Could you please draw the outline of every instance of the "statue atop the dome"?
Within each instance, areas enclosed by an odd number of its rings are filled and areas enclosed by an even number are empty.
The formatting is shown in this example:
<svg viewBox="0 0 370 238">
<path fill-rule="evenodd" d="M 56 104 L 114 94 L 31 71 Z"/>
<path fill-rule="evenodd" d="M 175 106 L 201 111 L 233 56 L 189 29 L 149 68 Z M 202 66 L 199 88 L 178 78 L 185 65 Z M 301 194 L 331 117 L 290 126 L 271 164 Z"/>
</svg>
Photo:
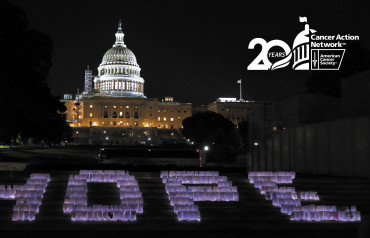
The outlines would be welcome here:
<svg viewBox="0 0 370 238">
<path fill-rule="evenodd" d="M 115 33 L 116 38 L 116 41 L 114 45 L 112 46 L 116 47 L 118 46 L 125 47 L 127 46 L 124 43 L 124 34 L 122 30 L 122 22 L 120 18 L 118 24 L 118 29 L 116 35 Z"/>
<path fill-rule="evenodd" d="M 120 18 L 118 24 L 118 29 L 117 33 L 123 33 L 122 30 L 122 22 Z"/>
</svg>

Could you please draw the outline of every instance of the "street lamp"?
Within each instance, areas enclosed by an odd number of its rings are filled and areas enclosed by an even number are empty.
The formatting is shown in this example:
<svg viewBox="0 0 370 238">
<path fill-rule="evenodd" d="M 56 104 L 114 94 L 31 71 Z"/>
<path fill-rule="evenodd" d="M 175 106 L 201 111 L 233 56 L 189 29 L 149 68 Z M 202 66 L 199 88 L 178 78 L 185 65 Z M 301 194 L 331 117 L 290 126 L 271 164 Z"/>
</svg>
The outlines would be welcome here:
<svg viewBox="0 0 370 238">
<path fill-rule="evenodd" d="M 208 149 L 210 148 L 206 145 L 207 146 L 204 146 L 203 150 L 200 150 L 199 153 L 199 165 L 200 167 L 204 167 L 206 164 L 206 158 L 207 160 L 206 156 L 207 158 L 206 151 L 210 150 Z"/>
<path fill-rule="evenodd" d="M 79 132 L 77 131 L 76 130 L 76 135 L 74 143 L 75 145 L 77 142 Z"/>
</svg>

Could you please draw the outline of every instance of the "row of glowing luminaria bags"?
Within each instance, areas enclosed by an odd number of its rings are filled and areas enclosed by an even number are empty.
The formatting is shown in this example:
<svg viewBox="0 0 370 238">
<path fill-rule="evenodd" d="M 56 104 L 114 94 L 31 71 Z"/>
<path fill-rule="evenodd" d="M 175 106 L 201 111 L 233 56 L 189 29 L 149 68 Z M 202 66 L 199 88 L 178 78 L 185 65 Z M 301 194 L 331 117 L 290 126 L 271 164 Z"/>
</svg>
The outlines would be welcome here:
<svg viewBox="0 0 370 238">
<path fill-rule="evenodd" d="M 273 172 L 261 171 L 259 172 L 249 172 L 248 177 L 250 183 L 254 185 L 254 187 L 259 189 L 261 194 L 266 196 L 266 200 L 272 201 L 273 206 L 280 207 L 281 212 L 290 216 L 290 220 L 297 221 L 360 221 L 361 217 L 360 212 L 356 210 L 356 206 L 353 205 L 349 207 L 342 207 L 323 205 L 317 205 L 313 204 L 307 205 L 302 205 L 302 201 L 318 201 L 319 197 L 317 193 L 313 191 L 301 192 L 297 192 L 294 187 L 278 187 L 278 184 L 292 184 L 292 182 L 295 177 L 295 172 L 283 172 L 285 171 Z"/>
<path fill-rule="evenodd" d="M 218 171 L 162 171 L 160 176 L 165 186 L 166 191 L 169 197 L 170 203 L 173 207 L 179 221 L 199 221 L 201 220 L 199 208 L 194 202 L 203 201 L 238 201 L 239 199 L 237 188 L 238 187 L 232 186 L 232 182 L 228 181 L 226 176 L 220 176 Z"/>
<path fill-rule="evenodd" d="M 31 221 L 35 220 L 35 216 L 39 213 L 39 208 L 42 202 L 43 195 L 47 186 L 47 183 L 50 182 L 50 174 L 32 173 L 27 181 L 25 185 L 0 185 L 0 199 L 16 200 L 16 204 L 13 206 L 13 210 L 12 221 Z"/>
<path fill-rule="evenodd" d="M 142 194 L 139 189 L 138 183 L 134 176 L 131 176 L 128 171 L 114 170 L 81 170 L 78 175 L 70 175 L 63 207 L 64 214 L 65 213 L 71 214 L 71 221 L 136 221 L 136 214 L 143 213 L 143 201 Z M 96 205 L 88 206 L 87 201 L 87 182 L 102 183 L 116 183 L 118 188 L 120 189 L 120 193 L 121 205 Z"/>
</svg>

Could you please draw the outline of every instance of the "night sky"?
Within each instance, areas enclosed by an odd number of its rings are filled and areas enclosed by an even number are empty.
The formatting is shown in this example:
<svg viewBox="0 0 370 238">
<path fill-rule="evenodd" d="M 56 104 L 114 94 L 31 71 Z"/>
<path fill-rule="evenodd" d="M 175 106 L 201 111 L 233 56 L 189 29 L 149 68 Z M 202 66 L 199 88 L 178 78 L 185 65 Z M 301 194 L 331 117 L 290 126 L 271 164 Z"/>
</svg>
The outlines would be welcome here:
<svg viewBox="0 0 370 238">
<path fill-rule="evenodd" d="M 89 64 L 95 74 L 104 54 L 114 44 L 118 18 L 122 19 L 126 46 L 133 51 L 142 70 L 141 75 L 145 81 L 145 95 L 150 98 L 162 98 L 167 95 L 174 96 L 176 100 L 198 104 L 207 104 L 219 97 L 239 97 L 239 86 L 236 80 L 243 78 L 243 98 L 250 100 L 268 100 L 285 97 L 303 91 L 305 80 L 309 72 L 292 71 L 291 67 L 275 71 L 247 71 L 247 67 L 258 54 L 260 48 L 248 51 L 248 44 L 254 38 L 260 37 L 266 40 L 280 39 L 292 46 L 295 36 L 304 28 L 304 24 L 299 22 L 299 16 L 307 16 L 311 28 L 323 34 L 349 33 L 360 36 L 360 44 L 366 48 L 370 48 L 370 1 L 230 1 L 140 1 L 106 0 L 102 1 L 36 0 L 13 0 L 12 2 L 22 7 L 27 14 L 31 28 L 37 28 L 51 37 L 53 44 L 53 66 L 50 72 L 49 83 L 53 94 L 76 93 L 77 88 L 83 89 L 84 77 L 84 70 Z"/>
</svg>

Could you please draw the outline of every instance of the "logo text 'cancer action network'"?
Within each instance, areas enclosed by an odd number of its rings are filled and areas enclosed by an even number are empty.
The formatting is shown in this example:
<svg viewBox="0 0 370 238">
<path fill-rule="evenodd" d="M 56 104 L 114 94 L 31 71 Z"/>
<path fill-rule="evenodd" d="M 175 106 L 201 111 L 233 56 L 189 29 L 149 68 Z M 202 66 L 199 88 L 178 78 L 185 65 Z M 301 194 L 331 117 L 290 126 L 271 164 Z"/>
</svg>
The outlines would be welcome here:
<svg viewBox="0 0 370 238">
<path fill-rule="evenodd" d="M 292 70 L 339 70 L 346 48 L 347 41 L 355 41 L 360 39 L 358 35 L 343 34 L 331 35 L 319 35 L 316 30 L 310 28 L 307 22 L 307 17 L 299 17 L 300 22 L 306 23 L 304 30 L 299 33 L 296 37 L 291 48 L 288 44 L 281 40 L 272 40 L 268 42 L 261 38 L 254 38 L 249 44 L 248 48 L 253 49 L 258 44 L 262 46 L 261 51 L 248 67 L 248 70 L 274 70 L 285 67 L 292 63 Z"/>
</svg>

